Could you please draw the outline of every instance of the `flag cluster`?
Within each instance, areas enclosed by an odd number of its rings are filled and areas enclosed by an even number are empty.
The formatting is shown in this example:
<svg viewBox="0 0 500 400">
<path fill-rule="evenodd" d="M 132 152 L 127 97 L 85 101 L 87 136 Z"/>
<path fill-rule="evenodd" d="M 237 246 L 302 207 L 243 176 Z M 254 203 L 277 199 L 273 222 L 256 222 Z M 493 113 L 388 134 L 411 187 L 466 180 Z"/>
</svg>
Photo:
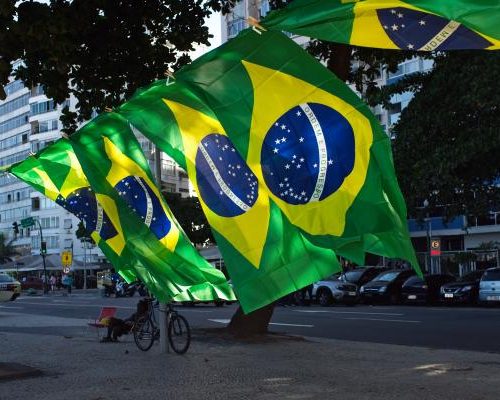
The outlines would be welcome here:
<svg viewBox="0 0 500 400">
<path fill-rule="evenodd" d="M 284 10 L 271 13 L 262 23 L 269 31 L 257 33 L 250 29 L 175 73 L 175 80 L 158 81 L 138 92 L 114 112 L 101 115 L 67 139 L 61 139 L 38 154 L 10 168 L 11 172 L 80 218 L 108 258 L 127 279 L 141 278 L 160 300 L 231 300 L 235 297 L 224 276 L 197 253 L 178 224 L 155 183 L 134 132 L 140 132 L 168 154 L 187 172 L 210 224 L 242 308 L 248 313 L 341 269 L 336 256 L 342 256 L 362 265 L 366 252 L 406 260 L 420 273 L 407 229 L 405 204 L 396 179 L 388 137 L 366 104 L 341 81 L 287 37 L 275 29 L 356 45 L 410 50 L 497 49 L 499 44 L 498 23 L 485 11 L 493 0 L 469 1 L 317 1 L 297 0 Z"/>
</svg>

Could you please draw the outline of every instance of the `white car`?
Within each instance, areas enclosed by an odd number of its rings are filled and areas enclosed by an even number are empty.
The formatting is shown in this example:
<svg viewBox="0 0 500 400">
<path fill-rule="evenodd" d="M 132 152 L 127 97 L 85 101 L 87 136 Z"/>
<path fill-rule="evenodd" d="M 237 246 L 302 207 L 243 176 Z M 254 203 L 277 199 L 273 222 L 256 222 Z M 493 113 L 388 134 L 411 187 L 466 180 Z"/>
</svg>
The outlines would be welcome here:
<svg viewBox="0 0 500 400">
<path fill-rule="evenodd" d="M 339 274 L 336 274 L 313 284 L 313 298 L 315 298 L 321 306 L 327 306 L 333 303 L 354 304 L 358 301 L 358 287 L 354 284 L 339 280 Z"/>
<path fill-rule="evenodd" d="M 10 276 L 6 274 L 0 273 L 0 302 L 12 301 L 16 299 L 20 295 L 21 291 L 21 284 Z"/>
</svg>

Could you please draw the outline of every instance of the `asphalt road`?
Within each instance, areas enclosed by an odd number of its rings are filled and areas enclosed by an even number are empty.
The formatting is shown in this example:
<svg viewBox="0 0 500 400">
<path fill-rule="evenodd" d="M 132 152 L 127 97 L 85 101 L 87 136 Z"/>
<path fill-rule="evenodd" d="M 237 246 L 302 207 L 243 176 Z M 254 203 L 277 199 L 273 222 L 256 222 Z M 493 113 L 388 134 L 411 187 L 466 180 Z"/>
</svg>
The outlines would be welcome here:
<svg viewBox="0 0 500 400">
<path fill-rule="evenodd" d="M 500 353 L 500 308 L 446 307 L 392 306 L 371 306 L 359 305 L 352 307 L 337 306 L 324 308 L 315 305 L 310 307 L 276 307 L 270 328 L 272 331 L 304 336 L 330 338 L 364 342 L 396 344 L 442 349 L 456 349 Z M 51 296 L 37 297 L 22 296 L 14 302 L 0 303 L 0 331 L 30 333 L 41 333 L 55 335 L 80 335 L 87 321 L 97 316 L 102 306 L 117 306 L 119 317 L 128 317 L 135 309 L 135 305 L 139 298 L 101 298 L 95 292 L 86 294 L 80 292 L 70 296 L 64 296 L 60 293 Z M 236 309 L 236 305 L 219 308 L 211 305 L 198 305 L 194 307 L 178 307 L 179 311 L 186 316 L 193 328 L 212 328 L 225 325 Z M 13 315 L 22 322 L 11 323 Z M 48 315 L 53 322 L 44 323 Z"/>
</svg>

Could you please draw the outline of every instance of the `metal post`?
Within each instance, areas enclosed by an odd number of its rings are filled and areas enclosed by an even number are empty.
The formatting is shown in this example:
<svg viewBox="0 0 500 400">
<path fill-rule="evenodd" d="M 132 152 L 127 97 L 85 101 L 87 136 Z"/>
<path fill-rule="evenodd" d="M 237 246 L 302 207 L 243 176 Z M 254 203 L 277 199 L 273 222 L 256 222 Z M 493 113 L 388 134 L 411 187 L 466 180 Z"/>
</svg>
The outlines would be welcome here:
<svg viewBox="0 0 500 400">
<path fill-rule="evenodd" d="M 166 317 L 167 303 L 159 303 L 159 317 L 160 339 L 159 337 L 160 345 L 160 352 L 163 354 L 168 352 L 167 325 L 168 322 Z M 155 145 L 155 166 L 156 178 L 158 189 L 161 194 L 161 186 L 162 188 L 161 179 L 161 155 L 159 147 Z"/>
<path fill-rule="evenodd" d="M 48 293 L 47 279 L 47 275 L 45 258 L 45 254 L 42 249 L 43 238 L 43 234 L 41 225 L 38 219 L 34 220 L 38 223 L 40 234 L 40 252 L 42 256 L 44 273 L 44 294 Z"/>
<path fill-rule="evenodd" d="M 87 287 L 86 270 L 86 249 L 87 241 L 84 237 L 85 240 L 83 241 L 84 253 L 84 264 L 83 269 L 84 277 L 83 288 L 86 292 Z"/>
</svg>

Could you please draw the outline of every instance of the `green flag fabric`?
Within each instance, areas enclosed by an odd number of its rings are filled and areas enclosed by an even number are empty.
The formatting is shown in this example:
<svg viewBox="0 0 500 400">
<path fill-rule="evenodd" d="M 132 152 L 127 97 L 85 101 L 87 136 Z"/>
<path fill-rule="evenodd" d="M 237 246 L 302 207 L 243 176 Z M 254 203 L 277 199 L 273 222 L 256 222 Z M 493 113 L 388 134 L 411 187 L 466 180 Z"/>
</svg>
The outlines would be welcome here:
<svg viewBox="0 0 500 400">
<path fill-rule="evenodd" d="M 11 167 L 10 172 L 82 220 L 87 231 L 119 273 L 128 283 L 137 279 L 135 271 L 129 263 L 125 262 L 120 255 L 125 245 L 124 238 L 120 229 L 113 224 L 92 190 L 73 151 L 71 144 L 66 140 L 62 139 L 33 156 Z"/>
<path fill-rule="evenodd" d="M 322 40 L 368 47 L 420 51 L 440 51 L 470 49 L 498 50 L 500 46 L 500 4 L 498 0 L 411 0 L 405 1 L 385 0 L 295 0 L 286 7 L 272 12 L 260 22 L 266 29 L 286 31 Z"/>
<path fill-rule="evenodd" d="M 186 170 L 199 196 L 200 202 L 210 224 L 232 281 L 233 286 L 244 312 L 251 312 L 339 270 L 340 266 L 333 251 L 315 246 L 292 224 L 274 203 L 229 139 L 228 134 L 210 109 L 188 88 L 177 83 L 157 82 L 120 107 L 119 112 L 143 133 L 170 155 Z"/>
<path fill-rule="evenodd" d="M 235 300 L 234 294 L 221 271 L 217 270 L 198 254 L 174 218 L 154 183 L 147 161 L 129 123 L 117 114 L 109 113 L 96 118 L 70 137 L 73 148 L 93 189 L 97 194 L 112 199 L 112 202 L 104 203 L 103 207 L 114 223 L 121 226 L 126 245 L 124 251 L 140 265 L 144 267 L 153 279 L 146 283 L 149 289 L 162 301 L 177 300 Z"/>
<path fill-rule="evenodd" d="M 190 87 L 215 114 L 235 148 L 246 162 L 260 185 L 269 195 L 270 201 L 278 207 L 292 224 L 300 229 L 313 244 L 333 250 L 339 254 L 362 265 L 366 252 L 407 260 L 420 273 L 407 228 L 406 207 L 395 175 L 389 139 L 371 111 L 349 87 L 289 38 L 278 32 L 264 32 L 260 34 L 247 29 L 236 38 L 198 59 L 177 73 L 175 85 Z"/>
</svg>

